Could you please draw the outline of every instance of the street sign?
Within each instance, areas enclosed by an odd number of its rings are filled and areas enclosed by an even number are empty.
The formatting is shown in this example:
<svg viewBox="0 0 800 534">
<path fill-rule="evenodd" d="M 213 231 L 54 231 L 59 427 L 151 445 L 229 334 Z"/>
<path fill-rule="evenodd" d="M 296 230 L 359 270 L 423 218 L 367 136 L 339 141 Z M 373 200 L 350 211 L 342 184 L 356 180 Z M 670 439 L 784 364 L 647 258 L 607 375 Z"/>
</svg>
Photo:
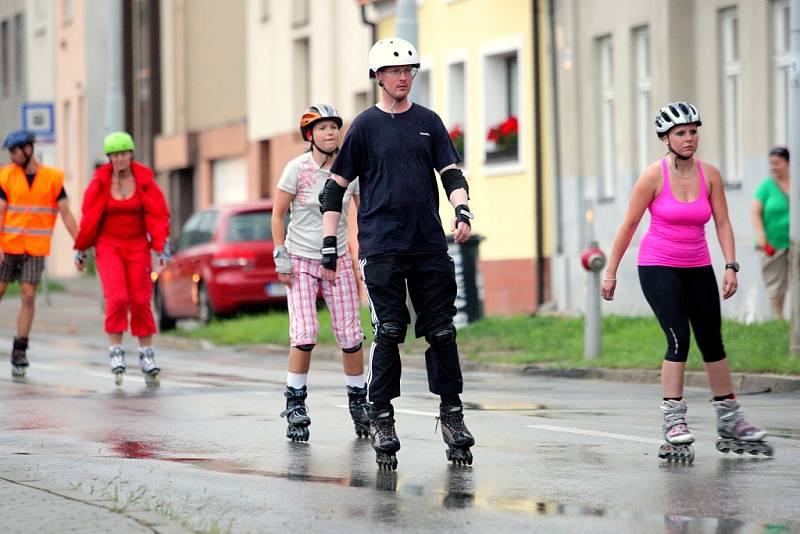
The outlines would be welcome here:
<svg viewBox="0 0 800 534">
<path fill-rule="evenodd" d="M 22 115 L 22 127 L 32 131 L 36 135 L 39 142 L 53 141 L 55 137 L 55 124 L 54 103 L 23 103 L 21 107 Z"/>
</svg>

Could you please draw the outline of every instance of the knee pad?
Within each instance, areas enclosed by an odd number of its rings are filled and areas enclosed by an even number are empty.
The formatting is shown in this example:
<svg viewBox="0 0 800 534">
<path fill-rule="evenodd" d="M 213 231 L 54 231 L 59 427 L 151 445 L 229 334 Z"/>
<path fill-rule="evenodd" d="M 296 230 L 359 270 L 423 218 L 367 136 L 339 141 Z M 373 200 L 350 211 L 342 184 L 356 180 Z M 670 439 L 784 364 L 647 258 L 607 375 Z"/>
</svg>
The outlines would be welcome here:
<svg viewBox="0 0 800 534">
<path fill-rule="evenodd" d="M 450 324 L 440 327 L 435 328 L 428 332 L 425 337 L 428 343 L 434 348 L 447 346 L 455 342 L 456 338 L 456 330 L 453 324 L 451 322 Z"/>
<path fill-rule="evenodd" d="M 377 341 L 396 345 L 404 342 L 406 333 L 407 325 L 397 322 L 388 322 L 384 323 L 379 323 L 376 329 L 376 339 Z"/>
<path fill-rule="evenodd" d="M 301 345 L 296 345 L 294 348 L 304 352 L 311 352 L 315 346 L 315 344 L 303 344 Z"/>
<path fill-rule="evenodd" d="M 344 353 L 351 354 L 356 352 L 361 349 L 362 345 L 362 343 L 358 343 L 355 347 L 349 348 L 343 348 L 342 350 Z"/>
</svg>

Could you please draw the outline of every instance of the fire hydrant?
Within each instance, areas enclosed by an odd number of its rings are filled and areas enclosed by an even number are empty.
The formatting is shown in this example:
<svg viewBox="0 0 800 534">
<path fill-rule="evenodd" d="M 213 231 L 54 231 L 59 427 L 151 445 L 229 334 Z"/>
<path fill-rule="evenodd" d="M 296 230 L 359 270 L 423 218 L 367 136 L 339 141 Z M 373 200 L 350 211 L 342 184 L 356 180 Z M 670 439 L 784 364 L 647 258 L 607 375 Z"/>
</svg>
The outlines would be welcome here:
<svg viewBox="0 0 800 534">
<path fill-rule="evenodd" d="M 606 266 L 606 257 L 602 250 L 598 248 L 598 243 L 593 241 L 581 254 L 581 262 L 588 275 L 584 339 L 584 359 L 593 359 L 600 355 L 601 348 L 601 311 L 600 288 L 600 271 Z"/>
</svg>

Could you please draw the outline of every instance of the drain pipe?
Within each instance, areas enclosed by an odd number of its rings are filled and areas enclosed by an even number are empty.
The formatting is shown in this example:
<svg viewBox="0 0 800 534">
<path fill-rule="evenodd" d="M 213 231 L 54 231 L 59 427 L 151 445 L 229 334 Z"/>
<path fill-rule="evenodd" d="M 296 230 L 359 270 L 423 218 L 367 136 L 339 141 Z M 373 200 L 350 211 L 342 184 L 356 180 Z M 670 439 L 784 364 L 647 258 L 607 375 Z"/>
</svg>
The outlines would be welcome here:
<svg viewBox="0 0 800 534">
<path fill-rule="evenodd" d="M 539 23 L 540 18 L 539 5 L 539 0 L 533 0 L 532 5 L 533 70 L 534 138 L 534 150 L 535 210 L 536 257 L 537 310 L 545 303 L 544 258 L 544 249 L 543 182 L 542 175 L 543 171 L 542 160 L 543 149 L 542 142 L 541 86 L 541 71 L 540 52 L 541 54 Z"/>
</svg>

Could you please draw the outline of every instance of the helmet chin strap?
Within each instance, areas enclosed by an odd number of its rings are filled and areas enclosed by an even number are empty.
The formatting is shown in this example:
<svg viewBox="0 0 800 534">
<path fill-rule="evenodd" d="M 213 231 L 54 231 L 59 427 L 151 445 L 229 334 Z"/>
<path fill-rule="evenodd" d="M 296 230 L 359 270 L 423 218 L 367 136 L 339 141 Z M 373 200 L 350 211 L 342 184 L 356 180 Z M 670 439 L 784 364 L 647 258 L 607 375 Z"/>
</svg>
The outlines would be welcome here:
<svg viewBox="0 0 800 534">
<path fill-rule="evenodd" d="M 393 119 L 395 118 L 394 109 L 397 104 L 404 101 L 408 100 L 408 95 L 400 99 L 390 93 L 382 81 L 378 79 L 378 84 L 383 90 L 383 91 L 393 99 L 392 104 L 390 108 L 390 114 Z M 413 78 L 412 76 L 412 82 L 416 75 L 415 73 Z"/>
<path fill-rule="evenodd" d="M 312 135 L 310 140 L 312 147 L 316 148 L 318 151 L 326 156 L 324 161 L 319 167 L 322 168 L 328 160 L 333 157 L 340 151 L 338 146 L 332 151 L 326 151 L 319 147 L 315 142 Z"/>
<path fill-rule="evenodd" d="M 668 141 L 667 144 L 668 150 L 678 159 L 685 161 L 690 159 L 694 156 L 683 156 L 676 152 Z"/>
<path fill-rule="evenodd" d="M 31 153 L 29 156 L 26 152 L 24 147 L 28 145 L 22 145 L 24 146 L 20 147 L 22 151 L 25 156 L 25 162 L 23 166 L 23 170 L 26 171 L 29 164 L 33 156 L 33 145 L 29 145 L 31 146 Z"/>
</svg>

